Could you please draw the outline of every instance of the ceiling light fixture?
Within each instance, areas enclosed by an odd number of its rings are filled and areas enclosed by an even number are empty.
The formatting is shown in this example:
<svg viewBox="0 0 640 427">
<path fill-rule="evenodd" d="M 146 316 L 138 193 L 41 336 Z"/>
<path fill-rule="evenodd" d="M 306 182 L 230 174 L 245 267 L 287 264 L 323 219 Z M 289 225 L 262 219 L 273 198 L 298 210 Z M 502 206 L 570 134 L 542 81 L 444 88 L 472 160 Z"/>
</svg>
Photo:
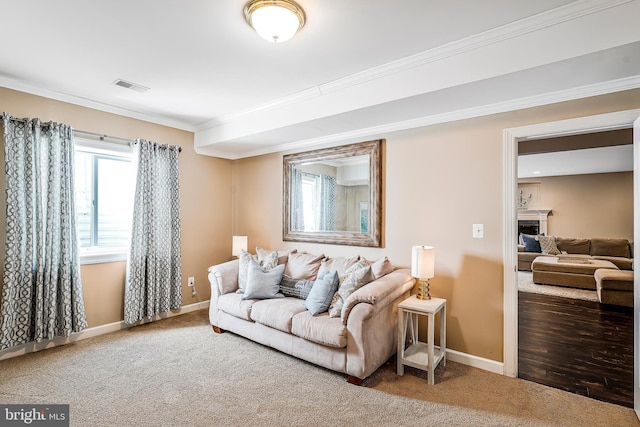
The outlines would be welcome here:
<svg viewBox="0 0 640 427">
<path fill-rule="evenodd" d="M 252 0 L 245 5 L 244 12 L 245 18 L 248 24 L 264 39 L 274 43 L 280 43 L 290 39 L 304 26 L 306 17 L 303 9 L 295 2 L 291 0 Z"/>
</svg>

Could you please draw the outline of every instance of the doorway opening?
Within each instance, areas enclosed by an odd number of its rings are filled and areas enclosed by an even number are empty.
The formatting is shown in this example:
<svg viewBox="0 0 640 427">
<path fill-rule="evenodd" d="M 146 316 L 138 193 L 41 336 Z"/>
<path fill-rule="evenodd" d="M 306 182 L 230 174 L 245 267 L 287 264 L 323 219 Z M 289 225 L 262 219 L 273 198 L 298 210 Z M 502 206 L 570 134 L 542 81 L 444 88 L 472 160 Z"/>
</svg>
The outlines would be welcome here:
<svg viewBox="0 0 640 427">
<path fill-rule="evenodd" d="M 572 135 L 609 130 L 630 128 L 640 115 L 640 109 L 546 123 L 504 130 L 503 139 L 503 148 L 505 169 L 503 178 L 504 190 L 503 206 L 504 222 L 504 320 L 504 374 L 513 377 L 518 377 L 518 301 L 517 244 L 518 240 L 517 213 L 518 196 L 517 181 L 517 164 L 518 142 L 525 140 L 534 140 L 563 135 Z M 640 235 L 637 225 L 634 229 L 635 250 L 640 239 Z M 638 201 L 640 190 L 636 184 L 634 190 L 634 199 Z M 634 327 L 634 341 L 638 339 L 637 322 Z M 638 294 L 638 278 L 634 282 L 634 293 Z M 638 157 L 637 141 L 634 147 L 634 157 Z M 634 365 L 637 364 L 638 355 L 634 351 Z M 635 170 L 634 184 L 637 180 Z"/>
</svg>

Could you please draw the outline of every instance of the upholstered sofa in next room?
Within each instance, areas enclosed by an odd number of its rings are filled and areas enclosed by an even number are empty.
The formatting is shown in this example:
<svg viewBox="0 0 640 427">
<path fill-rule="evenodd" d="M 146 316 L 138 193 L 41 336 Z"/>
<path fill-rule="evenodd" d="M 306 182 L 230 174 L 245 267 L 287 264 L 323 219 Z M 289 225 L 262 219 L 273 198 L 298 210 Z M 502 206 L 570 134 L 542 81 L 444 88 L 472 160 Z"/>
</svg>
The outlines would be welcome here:
<svg viewBox="0 0 640 427">
<path fill-rule="evenodd" d="M 262 295 L 258 298 L 247 297 L 249 282 L 256 269 L 257 256 L 251 264 L 244 293 L 238 293 L 242 260 L 235 260 L 210 267 L 208 277 L 211 284 L 210 321 L 216 333 L 229 331 L 296 357 L 329 369 L 346 374 L 348 381 L 358 385 L 395 353 L 397 336 L 397 305 L 408 297 L 415 282 L 408 269 L 394 269 L 386 258 L 372 263 L 358 257 L 350 258 L 330 258 L 305 254 L 280 254 L 280 264 L 287 263 L 280 288 L 275 295 Z M 312 313 L 307 307 L 314 288 L 328 277 L 333 275 L 336 289 L 339 275 L 341 281 L 353 268 L 368 264 L 372 267 L 369 282 L 356 289 L 343 302 L 342 306 L 328 311 Z M 285 282 L 296 283 L 285 290 Z M 335 287 L 327 298 L 335 297 Z M 310 265 L 300 265 L 305 259 Z"/>
</svg>

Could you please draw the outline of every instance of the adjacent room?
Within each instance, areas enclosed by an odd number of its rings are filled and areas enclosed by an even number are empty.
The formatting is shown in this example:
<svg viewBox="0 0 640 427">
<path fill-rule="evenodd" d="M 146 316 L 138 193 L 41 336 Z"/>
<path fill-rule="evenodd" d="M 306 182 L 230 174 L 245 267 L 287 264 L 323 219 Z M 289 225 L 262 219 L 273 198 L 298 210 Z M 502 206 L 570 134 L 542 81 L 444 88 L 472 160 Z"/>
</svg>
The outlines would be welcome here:
<svg viewBox="0 0 640 427">
<path fill-rule="evenodd" d="M 640 0 L 484 1 L 193 0 L 188 2 L 38 0 L 3 3 L 0 56 L 0 126 L 3 136 L 0 249 L 4 262 L 0 299 L 0 425 L 146 425 L 581 425 L 640 426 L 639 342 L 635 251 L 640 227 L 637 214 L 640 108 Z"/>
<path fill-rule="evenodd" d="M 633 407 L 633 275 L 632 267 L 633 215 L 633 137 L 631 129 L 616 130 L 519 142 L 518 219 L 519 242 L 518 251 L 519 327 L 519 377 L 601 400 Z M 542 247 L 552 237 L 555 241 L 559 254 L 553 254 L 553 248 Z"/>
</svg>

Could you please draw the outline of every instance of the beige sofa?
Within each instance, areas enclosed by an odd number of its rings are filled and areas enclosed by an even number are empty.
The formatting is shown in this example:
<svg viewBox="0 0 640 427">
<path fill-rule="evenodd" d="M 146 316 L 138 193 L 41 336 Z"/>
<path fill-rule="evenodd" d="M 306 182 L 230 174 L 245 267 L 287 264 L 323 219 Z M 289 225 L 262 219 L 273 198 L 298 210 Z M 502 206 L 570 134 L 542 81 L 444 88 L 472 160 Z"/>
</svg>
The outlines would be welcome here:
<svg viewBox="0 0 640 427">
<path fill-rule="evenodd" d="M 397 346 L 397 304 L 407 298 L 415 282 L 408 269 L 396 269 L 358 289 L 346 299 L 341 317 L 329 317 L 327 312 L 312 316 L 307 310 L 303 299 L 291 297 L 268 299 L 242 299 L 242 294 L 236 293 L 238 285 L 239 261 L 235 260 L 210 267 L 208 277 L 211 284 L 210 321 L 215 332 L 229 331 L 296 357 L 329 369 L 346 374 L 350 383 L 359 384 L 394 354 Z"/>
<path fill-rule="evenodd" d="M 607 239 L 603 238 L 581 239 L 556 237 L 556 245 L 558 250 L 569 255 L 596 259 L 600 259 L 612 262 L 621 270 L 632 270 L 633 266 L 633 244 L 626 239 Z M 532 261 L 537 257 L 545 254 L 538 252 L 526 252 L 524 245 L 518 244 L 518 270 L 525 271 L 532 271 Z"/>
</svg>

